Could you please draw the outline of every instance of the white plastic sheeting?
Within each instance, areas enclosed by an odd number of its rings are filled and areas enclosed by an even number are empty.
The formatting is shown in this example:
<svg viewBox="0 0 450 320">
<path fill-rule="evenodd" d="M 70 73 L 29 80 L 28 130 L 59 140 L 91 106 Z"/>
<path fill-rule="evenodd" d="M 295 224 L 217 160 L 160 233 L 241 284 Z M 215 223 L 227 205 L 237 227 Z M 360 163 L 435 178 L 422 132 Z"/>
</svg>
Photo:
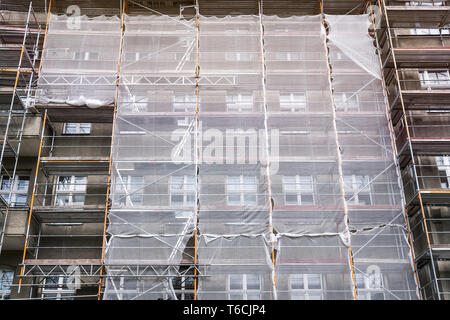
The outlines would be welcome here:
<svg viewBox="0 0 450 320">
<path fill-rule="evenodd" d="M 326 16 L 327 30 L 322 26 L 322 16 L 281 18 L 272 16 L 199 17 L 199 32 L 195 21 L 164 16 L 126 16 L 121 63 L 118 106 L 112 157 L 112 200 L 105 257 L 108 275 L 104 299 L 193 299 L 193 261 L 199 263 L 197 299 L 354 299 L 355 286 L 358 299 L 417 299 L 402 208 L 402 201 L 375 49 L 368 34 L 369 16 Z M 113 57 L 119 45 L 114 42 L 107 50 Z M 52 23 L 48 35 L 58 34 L 57 25 Z M 91 99 L 108 100 L 90 91 Z M 47 93 L 59 87 L 43 84 Z M 52 70 L 44 61 L 44 72 Z M 200 75 L 196 81 L 196 65 Z"/>
<path fill-rule="evenodd" d="M 116 84 L 117 68 L 121 33 L 120 28 L 121 22 L 120 18 L 102 16 L 91 18 L 85 16 L 71 17 L 51 14 L 49 19 L 48 30 L 44 48 L 42 68 L 39 76 L 37 98 L 37 103 L 66 103 L 72 105 L 86 105 L 90 107 L 96 107 L 113 103 Z"/>
</svg>

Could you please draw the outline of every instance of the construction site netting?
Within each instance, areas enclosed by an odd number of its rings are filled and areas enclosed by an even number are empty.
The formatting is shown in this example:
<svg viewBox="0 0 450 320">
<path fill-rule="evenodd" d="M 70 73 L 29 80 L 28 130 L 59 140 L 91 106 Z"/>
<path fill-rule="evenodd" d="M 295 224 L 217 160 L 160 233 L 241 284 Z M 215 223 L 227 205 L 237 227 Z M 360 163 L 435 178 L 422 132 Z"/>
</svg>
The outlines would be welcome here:
<svg viewBox="0 0 450 320">
<path fill-rule="evenodd" d="M 126 16 L 121 55 L 116 119 L 114 123 L 111 176 L 111 207 L 108 217 L 107 240 L 104 260 L 107 273 L 104 299 L 194 299 L 199 299 L 418 299 L 403 210 L 404 203 L 392 143 L 378 57 L 368 30 L 371 23 L 369 15 L 278 17 L 272 15 L 184 18 L 164 16 Z M 117 76 L 121 30 L 118 18 L 87 19 L 74 35 L 61 24 L 65 16 L 51 16 L 40 83 L 42 101 L 94 105 L 114 101 L 115 84 L 99 85 L 99 90 L 83 81 L 67 84 L 58 80 L 59 75 L 70 78 L 85 75 L 111 79 Z M 90 65 L 90 54 L 84 56 L 86 62 L 52 59 L 49 53 L 70 45 L 66 55 L 73 51 L 93 52 L 92 44 L 100 47 L 98 61 Z M 84 30 L 100 23 L 109 25 L 100 31 Z"/>
<path fill-rule="evenodd" d="M 38 82 L 37 103 L 57 103 L 75 105 L 86 105 L 90 107 L 97 107 L 113 103 L 116 85 L 117 67 L 120 52 L 121 24 L 121 19 L 116 16 L 109 17 L 103 16 L 92 18 L 86 16 L 70 17 L 72 16 L 50 14 L 41 70 Z"/>
</svg>

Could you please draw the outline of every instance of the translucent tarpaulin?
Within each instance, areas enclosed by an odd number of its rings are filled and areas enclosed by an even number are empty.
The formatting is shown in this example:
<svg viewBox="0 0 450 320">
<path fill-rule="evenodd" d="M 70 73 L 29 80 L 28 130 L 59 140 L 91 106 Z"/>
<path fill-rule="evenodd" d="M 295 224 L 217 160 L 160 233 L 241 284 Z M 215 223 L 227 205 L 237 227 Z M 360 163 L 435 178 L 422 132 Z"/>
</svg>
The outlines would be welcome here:
<svg viewBox="0 0 450 320">
<path fill-rule="evenodd" d="M 360 299 L 409 299 L 416 298 L 414 277 L 411 271 L 410 249 L 408 243 L 408 235 L 405 224 L 399 177 L 394 161 L 391 135 L 386 118 L 386 103 L 384 99 L 380 67 L 372 39 L 365 31 L 371 26 L 370 15 L 342 16 L 334 16 L 326 15 L 325 19 L 329 26 L 329 38 L 330 62 L 332 69 L 332 80 L 333 97 L 336 108 L 336 121 L 343 162 L 344 185 L 350 229 L 352 233 L 351 241 L 357 289 L 357 293 Z M 355 51 L 364 56 L 364 60 L 354 55 Z"/>
<path fill-rule="evenodd" d="M 116 16 L 110 17 L 102 16 L 91 18 L 84 16 L 71 16 L 50 14 L 47 35 L 43 52 L 43 59 L 42 68 L 39 75 L 37 98 L 38 103 L 66 103 L 72 105 L 86 105 L 90 107 L 96 107 L 113 103 L 116 84 L 117 67 L 121 34 L 120 30 L 121 20 Z"/>
<path fill-rule="evenodd" d="M 407 237 L 399 179 L 395 164 L 378 59 L 368 31 L 369 16 L 325 16 L 325 29 L 322 15 L 285 18 L 267 16 L 199 17 L 198 21 L 166 16 L 125 16 L 117 113 L 113 135 L 111 204 L 105 258 L 107 276 L 104 299 L 193 299 L 195 293 L 198 299 L 355 299 L 382 299 L 417 299 Z M 58 33 L 57 24 L 50 24 L 49 38 Z M 108 51 L 120 50 L 114 39 Z M 44 93 L 59 87 L 44 84 Z M 91 92 L 89 99 L 104 99 Z M 43 71 L 52 71 L 44 62 Z M 113 33 L 120 32 L 120 22 Z"/>
</svg>

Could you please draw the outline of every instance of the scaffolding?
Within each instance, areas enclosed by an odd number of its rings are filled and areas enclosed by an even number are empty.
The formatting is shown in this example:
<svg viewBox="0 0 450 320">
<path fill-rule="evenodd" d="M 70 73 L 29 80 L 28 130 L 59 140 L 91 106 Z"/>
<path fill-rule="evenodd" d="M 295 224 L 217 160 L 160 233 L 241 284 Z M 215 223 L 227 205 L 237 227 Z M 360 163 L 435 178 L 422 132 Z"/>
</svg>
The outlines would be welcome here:
<svg viewBox="0 0 450 320">
<path fill-rule="evenodd" d="M 448 153 L 447 115 L 450 92 L 450 77 L 446 79 L 433 80 L 433 73 L 448 73 L 449 65 L 449 21 L 450 3 L 446 1 L 439 2 L 429 1 L 413 4 L 408 7 L 403 6 L 397 1 L 381 1 L 379 9 L 380 22 L 377 32 L 377 40 L 380 48 L 382 63 L 384 69 L 383 76 L 390 104 L 390 113 L 394 130 L 398 160 L 400 167 L 406 201 L 405 211 L 413 245 L 422 299 L 448 299 L 449 295 L 448 261 L 449 256 L 449 222 L 448 207 L 449 203 L 447 179 Z"/>
<path fill-rule="evenodd" d="M 36 228 L 29 227 L 21 273 L 21 285 L 43 290 L 50 276 L 70 278 L 76 273 L 82 284 L 99 288 L 82 296 L 115 300 L 130 299 L 418 299 L 408 231 L 404 214 L 405 203 L 388 108 L 380 62 L 369 29 L 375 25 L 371 12 L 361 15 L 329 15 L 322 12 L 318 15 L 285 18 L 264 15 L 261 5 L 259 15 L 212 17 L 200 15 L 197 4 L 194 17 L 161 15 L 134 16 L 126 14 L 125 4 L 121 17 L 82 17 L 79 29 L 68 28 L 68 17 L 49 13 L 48 29 L 36 108 L 45 113 L 29 222 L 36 218 Z M 82 122 L 102 123 L 113 120 L 112 134 L 66 137 L 55 123 L 74 116 Z M 77 139 L 77 145 L 96 146 L 99 153 L 94 156 L 67 150 L 67 139 Z M 65 196 L 70 205 L 59 206 L 58 198 Z M 83 204 L 78 206 L 75 197 L 83 197 Z M 61 175 L 74 177 L 66 181 L 59 180 Z M 88 175 L 87 180 L 77 181 L 79 175 Z M 59 106 L 71 109 L 66 114 Z M 68 190 L 59 190 L 62 182 Z"/>
<path fill-rule="evenodd" d="M 2 193 L 0 197 L 0 255 L 4 245 L 8 219 L 9 215 L 14 214 L 17 210 L 22 211 L 27 203 L 16 193 L 28 193 L 28 181 L 22 181 L 18 175 L 19 159 L 24 136 L 31 133 L 25 131 L 25 123 L 33 112 L 29 109 L 33 104 L 40 57 L 39 49 L 42 31 L 33 9 L 32 2 L 30 2 L 25 20 L 22 25 L 8 28 L 4 43 L 0 44 L 0 50 L 2 54 L 0 69 L 1 84 L 5 90 L 1 90 L 0 99 L 0 120 L 2 145 L 0 156 L 0 172 Z M 30 147 L 25 140 L 25 147 Z"/>
</svg>

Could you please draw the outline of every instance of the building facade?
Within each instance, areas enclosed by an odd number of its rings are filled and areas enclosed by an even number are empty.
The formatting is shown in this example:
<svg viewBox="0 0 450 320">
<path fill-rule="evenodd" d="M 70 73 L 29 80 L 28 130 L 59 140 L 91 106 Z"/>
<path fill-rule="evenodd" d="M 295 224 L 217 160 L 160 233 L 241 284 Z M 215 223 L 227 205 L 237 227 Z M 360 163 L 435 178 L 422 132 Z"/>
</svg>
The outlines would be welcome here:
<svg viewBox="0 0 450 320">
<path fill-rule="evenodd" d="M 227 9 L 212 3 L 182 1 L 160 4 L 126 1 L 114 6 L 100 3 L 81 8 L 81 15 L 63 15 L 60 7 L 29 3 L 2 5 L 1 82 L 2 138 L 0 198 L 2 202 L 0 257 L 1 299 L 248 299 L 353 299 L 374 300 L 449 299 L 448 266 L 450 161 L 446 147 L 447 108 L 450 96 L 449 53 L 449 3 L 445 1 L 331 1 L 308 1 L 296 6 L 295 1 L 252 3 L 230 1 Z"/>
</svg>

